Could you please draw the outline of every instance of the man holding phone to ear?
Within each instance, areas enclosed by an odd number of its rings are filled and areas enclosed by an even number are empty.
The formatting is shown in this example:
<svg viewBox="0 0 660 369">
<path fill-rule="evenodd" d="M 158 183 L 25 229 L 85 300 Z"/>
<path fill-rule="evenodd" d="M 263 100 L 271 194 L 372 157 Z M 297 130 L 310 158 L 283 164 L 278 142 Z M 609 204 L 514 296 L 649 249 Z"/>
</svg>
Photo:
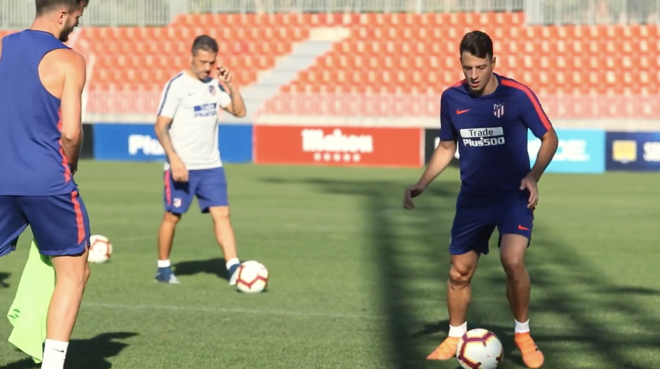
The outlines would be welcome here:
<svg viewBox="0 0 660 369">
<path fill-rule="evenodd" d="M 217 42 L 209 36 L 201 35 L 194 40 L 191 51 L 191 66 L 168 81 L 163 90 L 158 110 L 155 132 L 167 156 L 164 171 L 164 201 L 165 213 L 158 232 L 158 269 L 155 281 L 173 284 L 180 282 L 171 270 L 170 255 L 176 226 L 196 195 L 202 213 L 211 213 L 216 236 L 225 256 L 229 285 L 235 285 L 239 263 L 237 256 L 234 233 L 230 222 L 226 179 L 218 145 L 218 114 L 220 108 L 237 117 L 245 117 L 246 109 L 242 96 L 233 82 L 233 75 L 227 68 L 219 66 L 217 80 L 210 76 L 215 65 L 219 48 Z"/>
</svg>

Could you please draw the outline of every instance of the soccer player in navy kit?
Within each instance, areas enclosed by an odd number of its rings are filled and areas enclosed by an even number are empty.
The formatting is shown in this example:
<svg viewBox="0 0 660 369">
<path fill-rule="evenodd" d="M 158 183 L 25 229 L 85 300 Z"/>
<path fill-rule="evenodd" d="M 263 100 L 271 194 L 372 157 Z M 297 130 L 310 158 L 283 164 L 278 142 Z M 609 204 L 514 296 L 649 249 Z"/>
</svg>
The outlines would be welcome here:
<svg viewBox="0 0 660 369">
<path fill-rule="evenodd" d="M 42 369 L 63 369 L 69 340 L 77 317 L 88 276 L 87 251 L 89 241 L 89 223 L 87 213 L 73 176 L 77 169 L 79 152 L 82 144 L 81 97 L 86 78 L 85 61 L 83 57 L 63 44 L 77 25 L 88 0 L 36 0 L 36 17 L 30 29 L 3 37 L 0 46 L 0 144 L 0 197 L 0 256 L 6 255 L 15 249 L 19 235 L 30 225 L 41 255 L 51 256 L 56 273 L 56 286 L 49 305 L 46 337 Z"/>
<path fill-rule="evenodd" d="M 447 167 L 454 155 L 458 144 L 460 155 L 460 174 L 462 183 L 456 206 L 456 212 L 451 231 L 449 250 L 451 262 L 447 292 L 447 302 L 450 320 L 449 337 L 426 359 L 433 360 L 448 360 L 455 356 L 459 339 L 467 330 L 466 316 L 471 294 L 470 281 L 475 272 L 480 255 L 489 253 L 488 241 L 496 227 L 499 233 L 500 258 L 507 276 L 507 295 L 515 321 L 515 341 L 521 352 L 524 364 L 529 368 L 540 368 L 545 358 L 530 336 L 528 313 L 530 294 L 530 279 L 523 262 L 530 241 L 533 224 L 533 212 L 538 200 L 537 183 L 554 156 L 558 145 L 557 135 L 534 93 L 526 86 L 511 79 L 493 73 L 496 60 L 493 54 L 493 43 L 488 35 L 478 30 L 465 35 L 460 45 L 460 58 L 465 78 L 443 92 L 441 99 L 441 119 L 440 142 L 420 180 L 405 191 L 404 208 L 414 208 L 412 199 L 417 196 Z M 535 164 L 531 169 L 528 151 L 528 129 L 542 141 Z"/>
</svg>

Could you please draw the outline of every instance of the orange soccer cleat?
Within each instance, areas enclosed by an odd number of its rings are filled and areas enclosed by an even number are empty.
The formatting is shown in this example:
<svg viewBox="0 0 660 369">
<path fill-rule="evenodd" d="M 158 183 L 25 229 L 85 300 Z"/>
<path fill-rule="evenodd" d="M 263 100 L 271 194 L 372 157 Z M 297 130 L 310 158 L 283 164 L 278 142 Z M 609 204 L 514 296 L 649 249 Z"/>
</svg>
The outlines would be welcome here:
<svg viewBox="0 0 660 369">
<path fill-rule="evenodd" d="M 427 358 L 427 360 L 448 360 L 456 356 L 456 352 L 458 344 L 460 337 L 447 337 Z"/>
<path fill-rule="evenodd" d="M 541 368 L 544 362 L 544 356 L 535 343 L 531 336 L 529 332 L 525 333 L 515 333 L 515 342 L 521 353 L 523 362 L 526 367 L 532 369 L 536 369 Z"/>
</svg>

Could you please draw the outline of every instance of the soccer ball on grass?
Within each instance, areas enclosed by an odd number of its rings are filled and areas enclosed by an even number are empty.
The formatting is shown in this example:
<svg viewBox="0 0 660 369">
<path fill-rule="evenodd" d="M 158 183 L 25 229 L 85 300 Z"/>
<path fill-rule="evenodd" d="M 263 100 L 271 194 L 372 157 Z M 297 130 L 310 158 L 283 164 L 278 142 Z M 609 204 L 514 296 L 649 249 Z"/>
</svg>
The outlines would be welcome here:
<svg viewBox="0 0 660 369">
<path fill-rule="evenodd" d="M 88 256 L 88 262 L 93 263 L 99 264 L 107 262 L 110 258 L 112 254 L 113 249 L 112 244 L 107 237 L 100 235 L 92 235 L 90 238 L 90 244 Z"/>
<path fill-rule="evenodd" d="M 503 360 L 503 348 L 500 340 L 494 333 L 487 330 L 478 328 L 469 331 L 460 338 L 457 348 L 456 357 L 462 368 L 467 369 L 497 369 Z"/>
<path fill-rule="evenodd" d="M 258 293 L 263 291 L 267 287 L 269 275 L 268 271 L 264 265 L 256 261 L 252 260 L 243 262 L 237 271 L 238 274 L 236 282 L 237 290 L 244 293 Z"/>
</svg>

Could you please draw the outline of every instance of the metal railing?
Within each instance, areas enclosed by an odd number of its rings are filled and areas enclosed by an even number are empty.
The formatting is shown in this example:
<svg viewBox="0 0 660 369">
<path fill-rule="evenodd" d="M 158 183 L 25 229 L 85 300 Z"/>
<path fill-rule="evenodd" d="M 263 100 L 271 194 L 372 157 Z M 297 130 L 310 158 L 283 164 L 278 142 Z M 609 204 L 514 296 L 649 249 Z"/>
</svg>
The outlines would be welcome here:
<svg viewBox="0 0 660 369">
<path fill-rule="evenodd" d="M 81 23 L 86 26 L 163 26 L 169 24 L 178 14 L 199 13 L 243 13 L 322 12 L 388 12 L 397 13 L 408 12 L 425 13 L 452 12 L 525 11 L 528 24 L 546 25 L 575 24 L 634 24 L 660 23 L 660 0 L 92 0 Z M 33 20 L 35 9 L 35 0 L 0 0 L 0 28 L 13 29 L 28 27 Z"/>
<path fill-rule="evenodd" d="M 563 25 L 572 24 L 583 25 L 606 24 L 660 24 L 660 0 L 525 0 L 524 7 L 528 24 L 545 25 Z"/>
<path fill-rule="evenodd" d="M 163 26 L 171 22 L 177 14 L 181 14 L 186 12 L 185 4 L 178 0 L 91 0 L 89 5 L 81 19 L 81 26 L 121 26 L 125 25 L 144 26 Z M 0 27 L 4 29 L 19 29 L 27 27 L 32 23 L 36 11 L 35 0 L 0 0 Z"/>
<path fill-rule="evenodd" d="M 163 26 L 169 24 L 178 14 L 199 13 L 241 13 L 324 12 L 449 12 L 522 11 L 524 0 L 92 0 L 81 21 L 82 26 Z M 35 12 L 35 0 L 0 0 L 0 28 L 9 29 L 19 29 L 31 25 Z"/>
<path fill-rule="evenodd" d="M 393 13 L 412 12 L 451 12 L 516 11 L 522 10 L 523 0 L 188 0 L 188 12 L 199 13 L 211 13 L 230 12 L 234 13 L 253 12 L 273 13 L 288 12 L 356 12 L 360 13 L 369 12 L 389 12 Z"/>
<path fill-rule="evenodd" d="M 289 117 L 299 116 L 308 117 L 322 117 L 327 119 L 342 118 L 375 118 L 391 121 L 420 118 L 429 118 L 437 122 L 440 107 L 438 95 L 429 94 L 419 95 L 366 95 L 344 94 L 304 94 L 282 93 L 267 101 L 258 111 L 251 111 L 251 118 L 258 121 L 260 117 L 266 117 L 285 120 Z M 569 96 L 551 95 L 539 97 L 548 116 L 552 119 L 644 119 L 655 120 L 660 126 L 660 95 L 650 96 Z M 92 121 L 106 120 L 99 117 L 108 117 L 112 121 L 122 120 L 121 116 L 146 117 L 146 121 L 154 121 L 160 96 L 160 91 L 89 91 L 86 110 Z M 248 111 L 255 108 L 248 105 Z"/>
</svg>

